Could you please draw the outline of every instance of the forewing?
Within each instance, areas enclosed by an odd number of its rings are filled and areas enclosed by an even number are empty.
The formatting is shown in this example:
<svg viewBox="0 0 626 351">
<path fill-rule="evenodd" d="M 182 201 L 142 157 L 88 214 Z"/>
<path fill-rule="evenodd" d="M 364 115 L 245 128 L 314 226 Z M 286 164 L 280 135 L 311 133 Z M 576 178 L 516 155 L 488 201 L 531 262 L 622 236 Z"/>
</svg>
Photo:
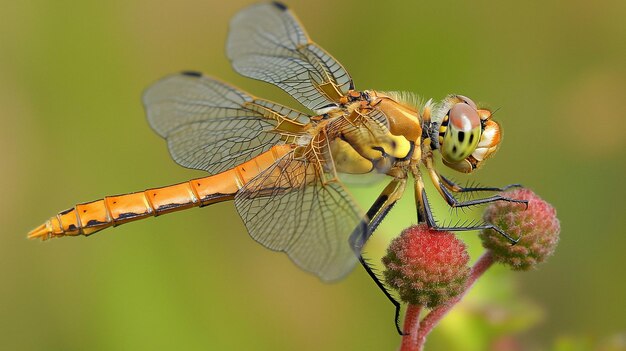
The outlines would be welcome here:
<svg viewBox="0 0 626 351">
<path fill-rule="evenodd" d="M 354 88 L 352 80 L 345 68 L 323 49 L 312 42 L 294 15 L 282 4 L 274 2 L 253 5 L 237 13 L 231 21 L 227 45 L 227 54 L 232 63 L 233 68 L 242 75 L 274 84 L 287 92 L 309 109 L 318 110 L 335 105 L 349 90 Z"/>
<path fill-rule="evenodd" d="M 350 196 L 337 181 L 326 183 L 322 182 L 318 172 L 317 165 L 303 158 L 294 158 L 291 154 L 284 157 L 245 186 L 235 197 L 235 205 L 251 236 L 261 244 L 273 250 L 286 252 L 291 259 L 301 268 L 317 275 L 324 281 L 333 281 L 342 278 L 353 268 L 356 257 L 349 244 L 349 236 L 360 223 L 360 212 Z"/>
<path fill-rule="evenodd" d="M 299 136 L 302 126 L 309 121 L 308 116 L 283 106 L 257 98 L 215 79 L 193 72 L 187 72 L 166 77 L 155 83 L 145 91 L 143 99 L 149 123 L 156 132 L 166 139 L 172 158 L 179 164 L 185 167 L 207 171 L 212 174 L 219 173 L 251 159 L 285 140 L 285 136 L 291 135 L 292 142 Z"/>
</svg>

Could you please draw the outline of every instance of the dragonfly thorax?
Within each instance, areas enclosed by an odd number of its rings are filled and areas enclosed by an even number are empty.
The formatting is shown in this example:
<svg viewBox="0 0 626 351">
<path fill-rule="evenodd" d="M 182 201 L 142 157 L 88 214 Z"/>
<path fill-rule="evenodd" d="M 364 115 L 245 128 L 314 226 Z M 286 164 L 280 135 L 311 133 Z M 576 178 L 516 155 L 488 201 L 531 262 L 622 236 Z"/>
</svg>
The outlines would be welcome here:
<svg viewBox="0 0 626 351">
<path fill-rule="evenodd" d="M 376 171 L 384 173 L 392 167 L 396 160 L 408 158 L 413 150 L 412 144 L 402 135 L 394 135 L 388 127 L 387 118 L 383 121 L 373 117 L 372 106 L 369 101 L 363 100 L 348 104 L 343 112 L 327 121 L 323 127 L 328 138 L 331 154 L 336 170 L 341 173 L 360 174 Z"/>
</svg>

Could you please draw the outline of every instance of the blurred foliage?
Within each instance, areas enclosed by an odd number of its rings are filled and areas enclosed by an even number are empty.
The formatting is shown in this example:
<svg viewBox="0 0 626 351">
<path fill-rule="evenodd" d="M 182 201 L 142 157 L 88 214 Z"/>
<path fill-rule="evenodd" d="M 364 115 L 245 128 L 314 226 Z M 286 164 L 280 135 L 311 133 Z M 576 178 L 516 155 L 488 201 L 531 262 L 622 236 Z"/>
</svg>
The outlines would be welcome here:
<svg viewBox="0 0 626 351">
<path fill-rule="evenodd" d="M 232 205 L 227 203 L 121 226 L 88 238 L 61 239 L 41 244 L 24 239 L 27 231 L 61 209 L 109 194 L 128 192 L 182 181 L 202 174 L 176 166 L 169 158 L 165 145 L 147 126 L 139 99 L 142 89 L 165 74 L 191 68 L 210 73 L 261 96 L 296 106 L 286 95 L 275 88 L 240 77 L 231 70 L 223 52 L 229 18 L 248 1 L 181 0 L 176 2 L 137 0 L 88 1 L 54 0 L 0 1 L 0 122 L 0 182 L 0 350 L 194 350 L 219 349 L 293 350 L 396 349 L 400 342 L 392 322 L 393 308 L 360 268 L 339 284 L 326 285 L 297 269 L 284 255 L 273 253 L 250 240 Z M 503 269 L 490 270 L 458 308 L 437 328 L 427 343 L 428 350 L 618 350 L 626 327 L 625 233 L 626 189 L 622 184 L 626 168 L 623 109 L 619 105 L 626 94 L 626 32 L 623 28 L 626 1 L 515 2 L 481 1 L 467 2 L 369 1 L 294 1 L 289 4 L 300 17 L 311 36 L 349 69 L 359 89 L 407 90 L 438 99 L 454 91 L 499 109 L 495 116 L 504 126 L 504 143 L 498 154 L 477 175 L 455 177 L 491 185 L 522 182 L 556 207 L 562 222 L 561 242 L 554 256 L 537 271 L 513 274 Z M 405 196 L 366 249 L 373 258 L 383 252 L 389 239 L 416 221 L 411 196 Z M 352 187 L 363 208 L 369 205 L 383 184 Z M 440 220 L 477 216 L 477 212 L 449 212 L 429 187 Z M 463 234 L 476 258 L 481 248 L 474 233 Z"/>
</svg>

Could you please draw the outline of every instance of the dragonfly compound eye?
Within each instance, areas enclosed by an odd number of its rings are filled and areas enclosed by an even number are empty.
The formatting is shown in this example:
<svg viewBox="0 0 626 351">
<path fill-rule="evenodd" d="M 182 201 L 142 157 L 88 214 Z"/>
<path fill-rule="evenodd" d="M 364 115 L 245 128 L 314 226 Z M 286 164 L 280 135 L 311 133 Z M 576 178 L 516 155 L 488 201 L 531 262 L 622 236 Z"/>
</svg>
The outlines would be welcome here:
<svg viewBox="0 0 626 351">
<path fill-rule="evenodd" d="M 462 101 L 475 109 L 478 109 L 476 104 L 474 101 L 467 97 L 462 95 L 457 95 L 456 97 L 462 100 Z"/>
<path fill-rule="evenodd" d="M 448 126 L 444 136 L 441 148 L 442 155 L 445 160 L 451 163 L 458 162 L 465 159 L 473 153 L 479 143 L 481 135 L 481 120 L 476 108 L 469 104 L 464 102 L 455 104 L 450 110 Z"/>
</svg>

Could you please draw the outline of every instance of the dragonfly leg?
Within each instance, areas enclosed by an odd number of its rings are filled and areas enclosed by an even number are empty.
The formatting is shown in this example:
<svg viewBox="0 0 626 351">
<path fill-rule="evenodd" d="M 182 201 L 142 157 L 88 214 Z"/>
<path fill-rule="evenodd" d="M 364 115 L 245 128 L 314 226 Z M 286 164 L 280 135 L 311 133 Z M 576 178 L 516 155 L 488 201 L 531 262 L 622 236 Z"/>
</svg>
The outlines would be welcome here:
<svg viewBox="0 0 626 351">
<path fill-rule="evenodd" d="M 400 313 L 401 307 L 400 302 L 395 299 L 388 290 L 384 284 L 381 279 L 376 273 L 367 261 L 360 253 L 359 256 L 359 261 L 372 280 L 375 282 L 378 287 L 384 294 L 388 299 L 394 306 L 395 310 L 394 315 L 395 326 L 399 335 L 406 335 L 403 331 L 400 326 Z"/>
<path fill-rule="evenodd" d="M 384 189 L 370 208 L 361 223 L 350 236 L 350 244 L 353 250 L 358 257 L 359 261 L 365 270 L 378 287 L 395 307 L 395 313 L 394 317 L 396 329 L 400 335 L 405 335 L 400 327 L 400 314 L 401 304 L 391 294 L 371 265 L 362 255 L 362 250 L 367 241 L 398 200 L 402 195 L 404 191 L 406 183 L 406 179 L 394 178 L 394 180 Z M 364 232 L 362 228 L 366 228 Z"/>
<path fill-rule="evenodd" d="M 417 219 L 418 223 L 422 223 L 426 222 L 426 212 L 425 212 L 423 195 L 425 194 L 424 189 L 424 185 L 421 176 L 421 172 L 418 166 L 416 165 L 411 167 L 411 172 L 413 176 L 414 180 L 414 192 L 415 204 L 417 212 Z"/>
<path fill-rule="evenodd" d="M 498 201 L 502 201 L 522 203 L 528 206 L 528 201 L 526 200 L 508 198 L 499 194 L 484 198 L 468 200 L 469 201 L 459 201 L 453 196 L 451 191 L 456 191 L 448 188 L 446 185 L 449 180 L 442 181 L 442 178 L 434 168 L 432 158 L 428 158 L 425 163 L 430 177 L 437 190 L 450 206 L 454 208 L 468 207 L 470 206 Z M 475 189 L 494 190 L 492 189 L 500 190 L 500 188 L 459 188 L 462 189 Z M 511 186 L 518 186 L 518 184 L 514 184 Z M 470 190 L 473 191 L 480 191 L 478 190 Z"/>
<path fill-rule="evenodd" d="M 350 244 L 352 248 L 357 255 L 360 254 L 364 245 L 374 232 L 390 210 L 401 197 L 404 191 L 406 183 L 406 179 L 394 178 L 384 189 L 367 212 L 365 217 L 353 232 L 350 237 Z M 365 231 L 360 228 L 367 227 Z"/>
<path fill-rule="evenodd" d="M 484 223 L 475 225 L 463 226 L 439 226 L 436 222 L 432 214 L 432 211 L 429 205 L 426 193 L 424 189 L 422 184 L 421 194 L 421 198 L 422 204 L 424 209 L 425 221 L 430 228 L 439 231 L 466 231 L 487 229 L 491 229 L 497 232 L 504 237 L 513 244 L 516 244 L 520 238 L 514 238 L 495 225 L 488 223 Z M 421 184 L 421 179 L 419 181 Z M 416 179 L 416 183 L 418 182 Z"/>
<path fill-rule="evenodd" d="M 496 191 L 500 192 L 505 191 L 511 188 L 522 187 L 522 184 L 510 184 L 503 187 L 463 187 L 457 184 L 444 176 L 439 174 L 441 180 L 441 184 L 445 186 L 449 190 L 456 193 L 474 192 L 485 191 Z"/>
</svg>

